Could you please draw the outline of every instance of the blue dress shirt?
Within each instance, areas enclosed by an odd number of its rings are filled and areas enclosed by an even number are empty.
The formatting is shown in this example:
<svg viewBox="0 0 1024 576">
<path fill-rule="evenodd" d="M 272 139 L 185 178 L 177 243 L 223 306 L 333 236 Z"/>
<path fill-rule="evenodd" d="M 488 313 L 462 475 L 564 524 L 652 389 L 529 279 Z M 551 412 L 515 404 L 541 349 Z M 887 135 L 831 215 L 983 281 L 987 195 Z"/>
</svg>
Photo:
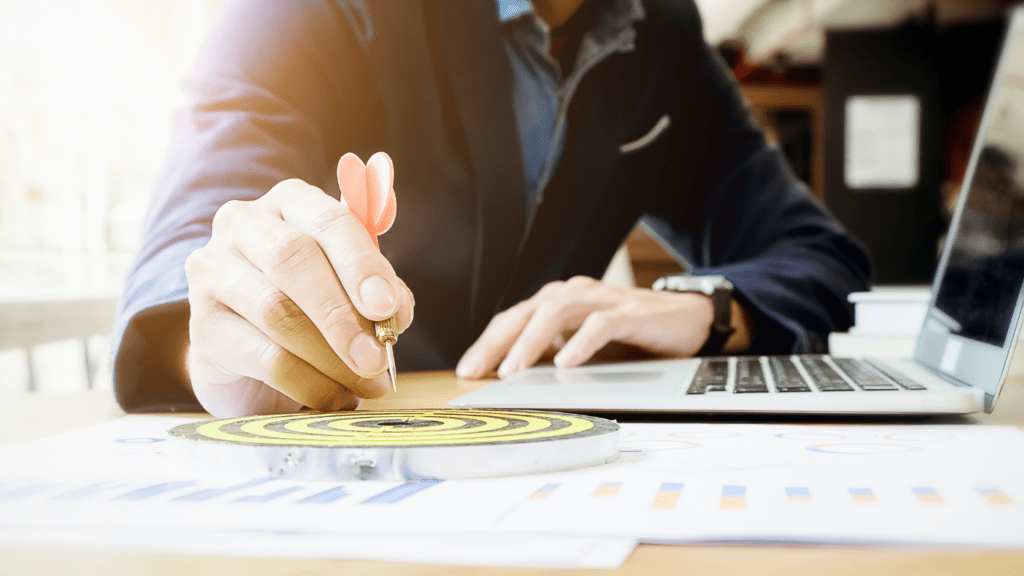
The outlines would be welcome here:
<svg viewBox="0 0 1024 576">
<path fill-rule="evenodd" d="M 543 199 L 543 191 L 560 158 L 564 146 L 567 112 L 573 93 L 584 75 L 612 53 L 633 51 L 636 33 L 632 23 L 644 19 L 644 10 L 639 0 L 616 0 L 605 8 L 597 26 L 585 33 L 578 51 L 575 65 L 569 75 L 564 78 L 559 64 L 550 54 L 551 35 L 549 27 L 536 15 L 529 0 L 496 0 L 499 18 L 503 24 L 504 45 L 512 70 L 513 99 L 527 188 L 527 214 L 531 213 Z"/>
</svg>

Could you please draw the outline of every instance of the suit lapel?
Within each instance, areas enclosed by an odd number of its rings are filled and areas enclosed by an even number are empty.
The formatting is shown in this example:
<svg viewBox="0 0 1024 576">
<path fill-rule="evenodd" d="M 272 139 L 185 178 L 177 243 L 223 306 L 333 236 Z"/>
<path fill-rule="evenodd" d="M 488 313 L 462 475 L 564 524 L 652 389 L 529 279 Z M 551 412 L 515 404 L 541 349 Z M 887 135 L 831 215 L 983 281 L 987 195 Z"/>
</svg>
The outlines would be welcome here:
<svg viewBox="0 0 1024 576">
<path fill-rule="evenodd" d="M 426 0 L 425 8 L 431 13 L 432 31 L 441 46 L 442 73 L 447 75 L 465 142 L 466 153 L 476 194 L 476 247 L 474 263 L 471 321 L 475 335 L 480 332 L 496 311 L 513 272 L 516 256 L 525 228 L 525 182 L 512 99 L 511 71 L 499 32 L 495 3 L 488 0 Z"/>
</svg>

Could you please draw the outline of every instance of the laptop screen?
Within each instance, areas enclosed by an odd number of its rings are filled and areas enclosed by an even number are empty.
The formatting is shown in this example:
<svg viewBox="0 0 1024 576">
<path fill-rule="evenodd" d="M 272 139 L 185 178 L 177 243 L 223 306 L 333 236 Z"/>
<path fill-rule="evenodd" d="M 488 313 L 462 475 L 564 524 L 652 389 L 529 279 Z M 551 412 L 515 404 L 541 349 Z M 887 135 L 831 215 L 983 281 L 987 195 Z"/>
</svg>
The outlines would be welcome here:
<svg viewBox="0 0 1024 576">
<path fill-rule="evenodd" d="M 983 119 L 933 288 L 934 296 L 918 346 L 918 359 L 966 383 L 983 388 L 989 394 L 995 394 L 1015 345 L 1024 273 L 1024 13 L 1019 9 L 1014 12 L 988 99 Z"/>
</svg>

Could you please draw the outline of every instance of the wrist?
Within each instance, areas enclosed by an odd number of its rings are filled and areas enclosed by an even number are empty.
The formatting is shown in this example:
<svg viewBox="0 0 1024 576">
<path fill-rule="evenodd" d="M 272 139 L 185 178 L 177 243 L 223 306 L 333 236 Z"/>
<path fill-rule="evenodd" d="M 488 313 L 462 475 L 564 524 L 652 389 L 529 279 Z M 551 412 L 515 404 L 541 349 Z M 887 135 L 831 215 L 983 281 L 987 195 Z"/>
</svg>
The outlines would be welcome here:
<svg viewBox="0 0 1024 576">
<path fill-rule="evenodd" d="M 661 278 L 654 283 L 653 290 L 686 293 L 698 293 L 706 297 L 712 312 L 710 325 L 707 329 L 707 337 L 696 355 L 709 356 L 724 353 L 736 330 L 733 321 L 733 310 L 734 302 L 732 298 L 733 286 L 727 279 L 721 276 L 669 276 Z"/>
</svg>

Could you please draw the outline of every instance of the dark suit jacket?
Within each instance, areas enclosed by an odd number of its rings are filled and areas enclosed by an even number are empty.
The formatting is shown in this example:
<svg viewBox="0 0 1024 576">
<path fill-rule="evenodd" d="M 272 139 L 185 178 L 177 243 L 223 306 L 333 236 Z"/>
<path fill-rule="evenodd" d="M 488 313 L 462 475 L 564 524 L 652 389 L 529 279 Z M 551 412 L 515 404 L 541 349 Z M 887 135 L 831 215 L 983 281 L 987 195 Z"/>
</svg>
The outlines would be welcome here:
<svg viewBox="0 0 1024 576">
<path fill-rule="evenodd" d="M 381 249 L 416 295 L 416 320 L 396 349 L 400 370 L 451 368 L 496 312 L 528 297 L 547 282 L 577 275 L 599 276 L 626 235 L 642 216 L 701 274 L 724 274 L 736 285 L 736 296 L 754 316 L 754 352 L 798 352 L 819 348 L 828 332 L 847 328 L 852 320 L 846 294 L 867 287 L 868 257 L 794 176 L 752 123 L 729 72 L 703 40 L 700 19 L 692 0 L 645 0 L 646 18 L 638 24 L 635 51 L 610 56 L 585 75 L 568 110 L 568 128 L 562 160 L 537 205 L 528 206 L 510 87 L 510 69 L 500 41 L 495 5 L 491 0 L 308 0 L 300 3 L 244 0 L 231 4 L 202 51 L 196 70 L 186 84 L 192 104 L 177 116 L 170 157 L 154 195 L 137 264 L 127 282 L 115 338 L 118 400 L 130 410 L 192 402 L 146 363 L 155 336 L 138 330 L 138 319 L 155 314 L 186 314 L 187 288 L 182 267 L 187 254 L 207 242 L 213 213 L 228 198 L 255 199 L 283 179 L 299 177 L 337 195 L 333 165 L 348 150 L 364 158 L 381 149 L 394 158 L 399 211 L 395 225 L 381 240 Z M 644 137 L 666 115 L 671 124 L 646 146 L 624 153 L 619 147 Z"/>
</svg>

